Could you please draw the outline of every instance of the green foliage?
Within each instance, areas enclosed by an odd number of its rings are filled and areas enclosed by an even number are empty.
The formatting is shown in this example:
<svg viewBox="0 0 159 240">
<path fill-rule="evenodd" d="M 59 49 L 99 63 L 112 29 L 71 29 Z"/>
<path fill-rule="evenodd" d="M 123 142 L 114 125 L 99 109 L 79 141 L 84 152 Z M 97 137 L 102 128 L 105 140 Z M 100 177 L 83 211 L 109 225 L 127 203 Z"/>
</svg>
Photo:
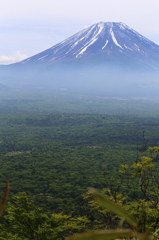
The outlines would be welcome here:
<svg viewBox="0 0 159 240">
<path fill-rule="evenodd" d="M 34 201 L 29 201 L 27 196 L 26 193 L 22 193 L 17 196 L 13 196 L 14 204 L 10 203 L 8 203 L 7 211 L 7 215 L 5 215 L 5 219 L 7 220 L 7 224 L 8 224 L 6 231 L 1 233 L 1 237 L 5 235 L 9 237 L 12 236 L 13 239 L 27 239 L 25 240 L 32 239 L 36 239 L 40 240 L 47 239 L 56 239 L 61 238 L 62 229 L 60 229 L 58 220 L 53 217 L 54 216 L 49 216 L 43 213 L 41 208 L 34 207 L 33 202 Z M 9 230 L 9 235 L 8 232 L 8 228 Z"/>
<path fill-rule="evenodd" d="M 92 200 L 92 195 L 91 191 L 88 191 L 87 194 L 84 195 L 84 199 L 86 199 L 87 200 L 90 207 L 94 210 L 95 210 L 94 214 L 96 221 L 94 221 L 93 229 L 114 229 L 118 226 L 119 220 L 119 216 L 115 214 L 113 214 L 109 208 L 107 208 L 93 199 Z M 107 196 L 107 200 L 115 203 L 120 206 L 122 206 L 125 199 L 122 195 L 121 193 L 116 193 L 115 196 L 112 195 L 110 189 L 102 189 L 102 192 L 103 196 Z M 108 200 L 108 195 L 109 197 L 110 200 Z"/>
<path fill-rule="evenodd" d="M 94 189 L 90 189 L 91 195 L 92 193 L 94 197 L 97 202 L 103 207 L 114 213 L 123 218 L 130 224 L 134 227 L 137 227 L 137 223 L 134 218 L 123 209 L 118 205 L 105 196 L 101 194 L 97 191 Z"/>
<path fill-rule="evenodd" d="M 55 213 L 51 215 L 60 222 L 60 225 L 63 230 L 63 235 L 67 236 L 68 235 L 75 233 L 77 233 L 85 231 L 87 229 L 88 229 L 90 222 L 86 216 L 80 217 L 81 216 L 76 217 L 68 216 L 70 215 L 65 215 L 61 213 L 57 214 L 56 215 Z"/>
<path fill-rule="evenodd" d="M 111 230 L 95 232 L 91 233 L 87 233 L 79 235 L 76 235 L 67 239 L 74 240 L 94 240 L 115 239 L 129 239 L 133 237 L 134 238 L 143 239 L 143 240 L 147 239 L 147 236 L 143 234 L 139 234 L 138 232 L 131 230 L 119 229 L 121 230 Z M 121 207 L 112 201 L 111 201 L 102 194 L 98 192 L 98 191 L 94 189 L 90 189 L 90 191 L 93 196 L 100 206 L 104 207 L 110 211 L 112 211 L 116 214 L 118 215 L 125 220 L 127 220 L 133 227 L 138 228 L 137 222 L 132 215 L 131 215 L 127 212 Z"/>
<path fill-rule="evenodd" d="M 116 178 L 117 183 L 120 179 L 115 173 L 121 163 L 131 163 L 135 157 L 136 145 L 136 138 L 142 126 L 142 120 L 128 117 L 102 115 L 82 114 L 54 114 L 34 113 L 30 113 L 1 115 L 0 122 L 0 160 L 1 158 L 0 178 L 2 183 L 4 179 L 8 179 L 13 183 L 10 192 L 10 196 L 23 191 L 30 195 L 37 205 L 43 208 L 48 212 L 53 210 L 57 213 L 62 212 L 69 215 L 85 215 L 89 210 L 81 195 L 85 193 L 89 185 L 100 189 L 106 186 L 106 179 Z"/>
<path fill-rule="evenodd" d="M 119 206 L 121 206 L 135 216 L 138 222 L 138 227 L 141 232 L 149 231 L 152 233 L 156 233 L 159 228 L 159 186 L 158 163 L 156 160 L 156 155 L 158 152 L 159 147 L 152 147 L 147 149 L 147 152 L 144 153 L 144 157 L 142 152 L 141 155 L 134 163 L 129 166 L 128 164 L 121 164 L 121 170 L 119 170 L 119 174 L 121 174 L 121 180 L 116 187 L 112 187 L 113 183 L 108 184 L 108 188 L 103 190 L 104 196 L 97 197 L 95 194 L 97 201 L 93 200 L 90 200 L 90 193 L 87 193 L 86 198 L 89 204 L 93 209 L 97 211 L 101 220 L 101 226 L 109 229 L 116 228 L 120 221 L 120 216 L 122 216 L 119 209 L 117 216 L 112 214 L 115 210 L 117 212 Z M 121 190 L 126 187 L 127 191 L 127 195 L 124 195 Z M 126 214 L 124 218 L 132 225 L 134 224 L 126 218 Z M 127 226 L 125 223 L 124 225 L 126 228 Z M 151 157 L 147 156 L 148 153 Z"/>
<path fill-rule="evenodd" d="M 138 161 L 138 162 L 132 164 L 130 168 L 130 171 L 132 175 L 134 186 L 136 186 L 136 192 L 140 193 L 137 197 L 128 204 L 128 209 L 137 217 L 139 222 L 140 230 L 143 231 L 149 230 L 155 232 L 159 227 L 159 191 L 158 193 L 159 187 L 158 162 L 157 164 L 156 160 L 156 154 L 158 154 L 159 147 L 151 147 L 146 151 L 153 157 L 142 156 Z"/>
<path fill-rule="evenodd" d="M 68 106 L 72 105 L 73 113 L 65 113 L 61 110 L 66 106 L 63 102 L 55 104 L 58 94 L 46 109 L 46 101 L 22 100 L 18 100 L 0 101 L 5 107 L 0 109 L 0 166 L 0 185 L 1 187 L 5 178 L 11 180 L 10 200 L 12 204 L 18 208 L 12 201 L 11 197 L 23 191 L 34 201 L 38 209 L 44 209 L 44 213 L 37 209 L 37 214 L 46 214 L 45 222 L 50 226 L 51 213 L 57 214 L 55 218 L 60 225 L 59 227 L 64 235 L 83 231 L 87 228 L 93 229 L 104 228 L 110 229 L 118 226 L 120 220 L 119 216 L 100 206 L 92 200 L 91 208 L 87 204 L 87 199 L 83 199 L 82 195 L 86 193 L 87 187 L 91 186 L 100 189 L 106 188 L 102 192 L 120 206 L 124 206 L 124 209 L 128 209 L 135 215 L 139 222 L 139 226 L 141 231 L 147 228 L 154 232 L 159 228 L 157 215 L 158 207 L 158 188 L 159 184 L 158 177 L 158 159 L 159 147 L 152 147 L 159 143 L 159 137 L 158 132 L 159 128 L 158 121 L 158 117 L 153 117 L 146 111 L 141 113 L 141 109 L 144 104 L 135 105 L 134 102 L 98 99 L 98 102 L 94 100 L 90 103 L 86 98 L 87 104 L 85 110 L 89 109 L 89 113 L 82 114 L 76 113 L 84 108 L 84 104 L 79 110 L 77 107 L 78 103 L 74 104 L 71 98 Z M 142 141 L 141 129 L 146 129 L 147 137 L 151 146 L 146 153 L 141 152 L 147 148 L 147 141 L 141 146 L 135 146 Z M 12 229 L 12 233 L 8 231 L 8 225 L 11 224 L 11 219 L 6 219 L 6 234 L 12 234 L 13 238 L 16 230 Z M 122 116 L 123 110 L 125 104 L 127 110 L 133 107 L 133 109 Z M 110 115 L 98 114 L 91 114 L 97 110 L 106 113 Z M 118 107 L 118 115 L 113 115 Z M 61 113 L 52 112 L 54 108 Z M 133 116 L 127 115 L 131 112 Z M 1 220 L 2 228 L 4 223 Z M 67 229 L 60 226 L 67 226 Z M 145 117 L 140 117 L 143 113 Z M 137 149 L 140 150 L 136 155 Z M 41 104 L 41 113 L 39 110 Z M 32 210 L 34 215 L 34 206 Z M 62 106 L 58 110 L 58 106 Z M 103 106 L 103 110 L 99 107 Z M 12 211 L 9 215 L 13 215 Z M 81 216 L 80 219 L 76 216 Z M 2 190 L 0 194 L 3 195 Z"/>
<path fill-rule="evenodd" d="M 77 232 L 81 232 L 85 231 L 88 227 L 90 222 L 86 217 L 74 217 L 61 214 L 63 213 L 55 214 L 49 214 L 43 213 L 42 209 L 38 207 L 35 207 L 34 202 L 28 198 L 27 194 L 24 192 L 17 195 L 13 196 L 13 203 L 9 202 L 6 211 L 4 218 L 5 220 L 3 224 L 0 224 L 0 239 L 15 239 L 22 240 L 20 239 L 29 240 L 41 240 L 48 239 L 46 240 L 62 239 L 66 236 Z"/>
</svg>

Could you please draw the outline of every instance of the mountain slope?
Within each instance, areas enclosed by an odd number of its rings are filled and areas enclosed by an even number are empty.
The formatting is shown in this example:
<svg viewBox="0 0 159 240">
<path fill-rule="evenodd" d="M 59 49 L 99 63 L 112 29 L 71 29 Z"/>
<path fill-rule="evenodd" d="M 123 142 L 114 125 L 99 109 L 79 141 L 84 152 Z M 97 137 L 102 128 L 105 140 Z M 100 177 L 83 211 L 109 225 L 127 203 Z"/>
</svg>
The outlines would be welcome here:
<svg viewBox="0 0 159 240">
<path fill-rule="evenodd" d="M 4 85 L 15 88 L 30 88 L 56 90 L 64 89 L 71 92 L 78 93 L 94 94 L 99 96 L 126 97 L 158 97 L 159 85 L 159 46 L 141 35 L 123 23 L 99 22 L 79 32 L 60 43 L 36 55 L 17 63 L 6 66 L 0 66 L 0 80 Z"/>
<path fill-rule="evenodd" d="M 106 23 L 104 22 L 100 22 L 89 27 L 77 33 L 69 38 L 58 44 L 32 57 L 22 61 L 21 64 L 34 63 L 50 63 L 65 62 L 70 61 L 78 62 L 78 60 L 82 61 L 92 58 L 90 59 L 105 61 L 110 61 L 116 63 L 121 63 L 125 64 L 135 62 L 137 61 L 139 65 L 148 66 L 154 68 L 159 67 L 159 46 L 141 35 L 126 25 L 122 23 L 118 23 L 110 22 Z"/>
</svg>

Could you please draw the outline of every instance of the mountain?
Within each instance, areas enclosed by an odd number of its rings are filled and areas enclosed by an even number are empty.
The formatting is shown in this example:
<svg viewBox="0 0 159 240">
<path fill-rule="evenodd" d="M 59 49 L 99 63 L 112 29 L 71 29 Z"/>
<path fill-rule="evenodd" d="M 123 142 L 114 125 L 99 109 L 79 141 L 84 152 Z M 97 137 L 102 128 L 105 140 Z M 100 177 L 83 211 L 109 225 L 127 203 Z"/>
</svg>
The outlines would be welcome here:
<svg viewBox="0 0 159 240">
<path fill-rule="evenodd" d="M 22 61 L 8 66 L 0 66 L 0 80 L 4 85 L 15 88 L 33 88 L 52 89 L 57 90 L 64 89 L 71 92 L 80 93 L 93 94 L 101 96 L 140 97 L 158 97 L 159 85 L 158 77 L 159 75 L 159 46 L 135 31 L 123 23 L 107 22 L 99 22 L 79 32 L 58 44 L 44 51 Z"/>
<path fill-rule="evenodd" d="M 79 32 L 58 44 L 36 55 L 21 62 L 21 64 L 36 63 L 47 63 L 51 64 L 59 62 L 66 62 L 71 61 L 78 62 L 80 58 L 80 62 L 86 60 L 99 61 L 99 58 L 106 65 L 108 61 L 119 65 L 123 64 L 127 65 L 128 63 L 132 67 L 130 64 L 135 63 L 135 65 L 143 66 L 154 69 L 159 67 L 159 46 L 141 35 L 126 25 L 122 23 L 106 22 L 99 22 Z"/>
</svg>

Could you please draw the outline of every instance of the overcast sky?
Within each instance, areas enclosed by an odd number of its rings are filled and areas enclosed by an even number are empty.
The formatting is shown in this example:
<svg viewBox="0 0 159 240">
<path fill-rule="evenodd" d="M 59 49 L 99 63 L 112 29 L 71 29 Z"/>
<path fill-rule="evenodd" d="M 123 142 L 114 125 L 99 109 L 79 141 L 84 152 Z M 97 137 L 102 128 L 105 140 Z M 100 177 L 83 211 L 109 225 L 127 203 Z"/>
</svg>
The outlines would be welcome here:
<svg viewBox="0 0 159 240">
<path fill-rule="evenodd" d="M 159 44 L 159 0 L 82 0 L 4 0 L 0 0 L 0 48 L 0 64 L 6 64 L 18 61 L 36 54 L 51 47 L 59 42 L 81 30 L 85 27 L 101 21 L 108 22 L 123 22 L 146 37 L 158 44 Z"/>
</svg>

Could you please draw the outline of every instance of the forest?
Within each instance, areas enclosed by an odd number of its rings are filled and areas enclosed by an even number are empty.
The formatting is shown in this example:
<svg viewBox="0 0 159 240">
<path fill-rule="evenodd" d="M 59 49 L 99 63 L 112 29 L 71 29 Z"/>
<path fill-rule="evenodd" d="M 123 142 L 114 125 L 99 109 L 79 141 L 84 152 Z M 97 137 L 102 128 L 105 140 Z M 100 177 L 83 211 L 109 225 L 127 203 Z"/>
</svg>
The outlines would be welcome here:
<svg viewBox="0 0 159 240">
<path fill-rule="evenodd" d="M 152 147 L 159 146 L 159 114 L 157 111 L 159 105 L 157 101 L 140 100 L 122 100 L 98 99 L 79 96 L 75 100 L 75 96 L 63 95 L 60 99 L 57 92 L 53 96 L 44 101 L 41 97 L 35 97 L 27 96 L 21 100 L 21 95 L 16 99 L 8 96 L 6 100 L 1 95 L 0 104 L 0 194 L 2 199 L 6 180 L 10 181 L 10 186 L 9 195 L 4 213 L 0 219 L 1 234 L 0 239 L 61 239 L 71 234 L 88 230 L 109 228 L 111 224 L 105 223 L 94 205 L 90 204 L 88 192 L 88 187 L 92 187 L 104 192 L 106 195 L 111 190 L 112 196 L 116 196 L 117 192 L 123 196 L 127 196 L 128 200 L 122 200 L 123 204 L 131 202 L 135 194 L 137 199 L 141 199 L 141 194 L 139 190 L 132 194 L 133 182 L 133 176 L 129 181 L 129 186 L 127 183 L 128 176 L 132 175 L 133 170 L 131 166 L 139 161 L 144 161 L 143 156 L 150 157 L 147 151 L 151 146 L 151 160 L 153 159 L 155 167 L 151 172 L 157 177 L 157 156 Z M 118 220 L 116 219 L 111 226 L 114 228 Z M 29 222 L 33 224 L 27 226 Z M 130 172 L 126 171 L 131 168 Z M 31 229 L 30 232 L 26 228 Z"/>
</svg>

